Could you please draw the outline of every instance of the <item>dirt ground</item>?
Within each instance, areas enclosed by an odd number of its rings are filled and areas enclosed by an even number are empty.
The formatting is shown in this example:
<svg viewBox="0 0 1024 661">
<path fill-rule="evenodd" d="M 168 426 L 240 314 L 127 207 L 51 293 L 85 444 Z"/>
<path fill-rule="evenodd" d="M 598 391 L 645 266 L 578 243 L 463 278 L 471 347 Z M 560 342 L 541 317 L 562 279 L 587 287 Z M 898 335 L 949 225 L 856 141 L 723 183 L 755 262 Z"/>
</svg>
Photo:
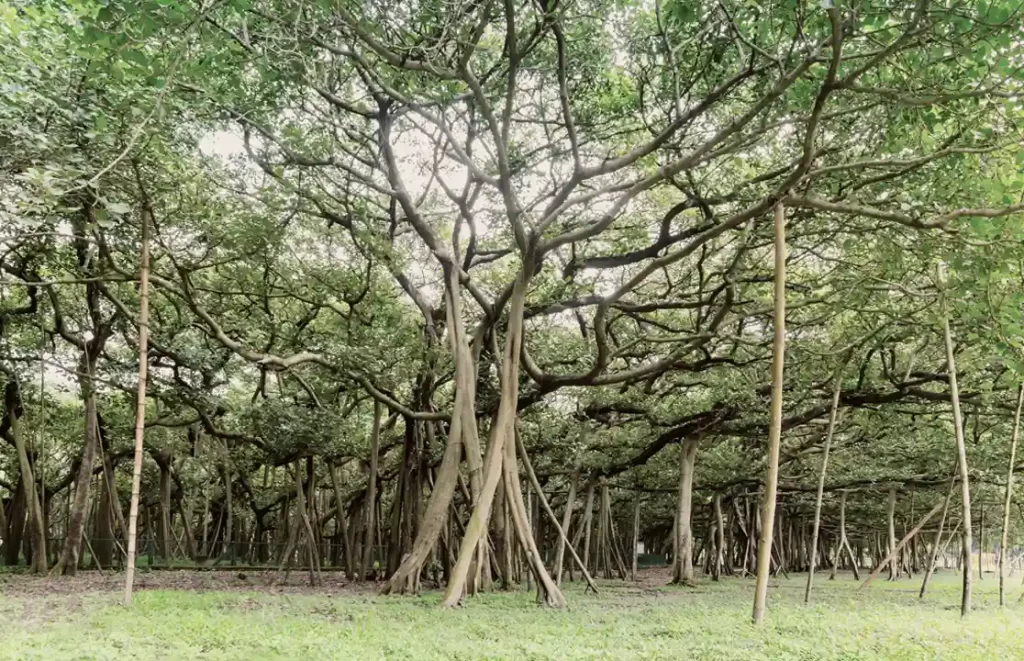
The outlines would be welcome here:
<svg viewBox="0 0 1024 661">
<path fill-rule="evenodd" d="M 291 571 L 286 583 L 276 570 L 214 570 L 171 569 L 165 570 L 141 569 L 136 575 L 135 590 L 234 591 L 258 591 L 270 594 L 317 594 L 327 596 L 340 593 L 373 595 L 378 587 L 375 583 L 347 581 L 343 572 L 327 571 L 321 573 L 321 585 L 310 588 L 308 572 Z M 81 572 L 75 577 L 48 577 L 19 572 L 0 572 L 0 593 L 10 596 L 28 597 L 120 592 L 124 586 L 124 572 L 90 570 Z"/>
<path fill-rule="evenodd" d="M 226 569 L 215 570 L 167 569 L 154 570 L 143 568 L 136 573 L 135 590 L 219 591 L 262 592 L 269 594 L 362 595 L 375 595 L 381 585 L 377 582 L 350 582 L 342 571 L 323 571 L 320 577 L 320 586 L 310 587 L 308 572 L 292 570 L 286 580 L 276 570 Z M 34 597 L 120 593 L 124 586 L 124 572 L 87 570 L 74 577 L 59 577 L 36 576 L 18 571 L 0 572 L 0 594 L 15 597 Z M 667 585 L 672 577 L 670 568 L 640 568 L 636 583 L 615 581 L 605 586 L 618 592 L 642 591 Z"/>
</svg>

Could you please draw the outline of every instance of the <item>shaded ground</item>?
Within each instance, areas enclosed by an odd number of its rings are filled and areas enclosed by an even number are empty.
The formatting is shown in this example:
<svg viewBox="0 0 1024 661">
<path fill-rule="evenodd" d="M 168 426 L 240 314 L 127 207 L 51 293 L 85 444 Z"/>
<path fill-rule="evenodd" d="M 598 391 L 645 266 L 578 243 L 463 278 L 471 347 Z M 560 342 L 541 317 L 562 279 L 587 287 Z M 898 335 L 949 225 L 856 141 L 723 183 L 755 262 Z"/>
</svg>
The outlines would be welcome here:
<svg viewBox="0 0 1024 661">
<path fill-rule="evenodd" d="M 310 588 L 308 572 L 291 571 L 286 580 L 275 570 L 211 570 L 169 569 L 153 570 L 141 569 L 136 573 L 135 590 L 236 591 L 256 591 L 273 594 L 315 594 L 330 596 L 344 591 L 350 594 L 375 594 L 374 584 L 348 582 L 343 572 L 322 572 L 318 588 Z M 61 578 L 37 577 L 21 572 L 0 572 L 0 594 L 15 596 L 79 595 L 93 593 L 120 593 L 124 587 L 124 574 L 120 572 L 81 571 L 78 576 Z"/>
<path fill-rule="evenodd" d="M 1019 577 L 1012 580 L 1011 606 L 1001 611 L 996 604 L 996 581 L 989 577 L 977 584 L 977 611 L 964 621 L 959 618 L 958 578 L 950 573 L 939 575 L 924 602 L 917 599 L 918 581 L 878 582 L 862 591 L 847 576 L 832 582 L 821 576 L 812 606 L 802 605 L 803 575 L 772 582 L 768 625 L 757 629 L 748 624 L 754 583 L 750 579 L 701 580 L 695 589 L 666 586 L 667 572 L 646 569 L 637 583 L 602 582 L 600 595 L 584 595 L 579 584 L 568 586 L 570 609 L 557 612 L 538 607 L 527 591 L 482 595 L 460 610 L 440 610 L 440 593 L 430 591 L 419 597 L 375 597 L 370 586 L 346 584 L 342 575 L 324 574 L 325 585 L 311 592 L 304 575 L 292 573 L 288 585 L 274 584 L 276 574 L 246 572 L 244 580 L 234 572 L 161 571 L 141 573 L 135 606 L 129 611 L 118 605 L 123 576 L 90 572 L 73 579 L 43 579 L 0 573 L 0 612 L 5 616 L 0 659 L 104 659 L 108 658 L 203 659 L 329 658 L 346 659 L 846 659 L 1024 659 L 1024 606 L 1018 606 Z"/>
</svg>

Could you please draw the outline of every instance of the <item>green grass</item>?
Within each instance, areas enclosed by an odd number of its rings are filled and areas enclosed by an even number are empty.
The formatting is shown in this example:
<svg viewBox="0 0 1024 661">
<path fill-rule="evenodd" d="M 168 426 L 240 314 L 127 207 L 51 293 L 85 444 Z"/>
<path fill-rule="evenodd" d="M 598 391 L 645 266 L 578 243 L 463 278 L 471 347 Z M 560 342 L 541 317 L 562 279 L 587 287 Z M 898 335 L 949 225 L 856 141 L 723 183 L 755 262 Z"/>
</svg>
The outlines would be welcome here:
<svg viewBox="0 0 1024 661">
<path fill-rule="evenodd" d="M 447 611 L 439 609 L 440 594 L 431 592 L 418 597 L 368 597 L 230 592 L 142 591 L 129 611 L 117 604 L 117 594 L 92 593 L 64 595 L 0 596 L 3 629 L 0 638 L 0 659 L 270 659 L 274 658 L 399 659 L 846 659 L 1024 659 L 1024 606 L 997 607 L 995 578 L 985 578 L 976 593 L 976 613 L 961 621 L 957 578 L 948 572 L 934 579 L 934 588 L 923 602 L 917 599 L 918 580 L 888 584 L 880 579 L 868 591 L 857 591 L 852 581 L 819 579 L 814 605 L 801 604 L 803 576 L 773 582 L 767 625 L 756 629 L 749 622 L 753 585 L 751 580 L 702 581 L 696 588 L 644 587 L 606 582 L 600 596 L 583 595 L 575 585 L 569 589 L 570 608 L 561 612 L 539 608 L 527 592 L 489 594 L 472 599 L 467 607 Z M 1020 593 L 1019 579 L 1010 579 L 1012 603 Z"/>
</svg>

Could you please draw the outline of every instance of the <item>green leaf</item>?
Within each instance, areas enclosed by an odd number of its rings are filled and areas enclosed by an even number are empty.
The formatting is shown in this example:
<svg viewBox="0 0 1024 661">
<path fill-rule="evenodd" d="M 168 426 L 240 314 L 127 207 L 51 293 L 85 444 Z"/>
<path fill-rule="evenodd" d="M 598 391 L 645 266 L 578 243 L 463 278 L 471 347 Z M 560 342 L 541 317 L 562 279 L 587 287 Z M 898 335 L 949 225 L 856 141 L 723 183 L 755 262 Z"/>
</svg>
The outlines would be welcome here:
<svg viewBox="0 0 1024 661">
<path fill-rule="evenodd" d="M 112 214 L 118 216 L 124 215 L 130 212 L 131 209 L 129 205 L 121 202 L 107 202 L 105 205 L 107 211 Z"/>
</svg>

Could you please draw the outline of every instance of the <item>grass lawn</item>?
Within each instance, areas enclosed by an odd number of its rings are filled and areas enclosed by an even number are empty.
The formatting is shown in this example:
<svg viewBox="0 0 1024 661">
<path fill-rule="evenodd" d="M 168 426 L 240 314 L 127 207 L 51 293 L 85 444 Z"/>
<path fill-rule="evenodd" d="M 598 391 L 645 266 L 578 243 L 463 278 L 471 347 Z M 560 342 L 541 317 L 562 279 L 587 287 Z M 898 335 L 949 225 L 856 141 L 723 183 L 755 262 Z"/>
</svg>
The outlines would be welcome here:
<svg viewBox="0 0 1024 661">
<path fill-rule="evenodd" d="M 924 602 L 917 600 L 918 580 L 887 583 L 880 579 L 861 592 L 847 576 L 830 583 L 826 575 L 817 580 L 814 605 L 802 605 L 803 575 L 772 582 L 767 625 L 756 629 L 749 623 L 754 581 L 731 578 L 717 584 L 705 579 L 693 589 L 657 585 L 664 574 L 649 572 L 645 584 L 603 582 L 600 596 L 584 595 L 577 585 L 569 586 L 570 609 L 557 612 L 538 607 L 527 592 L 488 594 L 471 600 L 469 607 L 447 611 L 439 609 L 440 593 L 430 591 L 419 597 L 379 597 L 326 587 L 321 595 L 244 585 L 215 590 L 180 589 L 195 579 L 178 572 L 154 572 L 141 576 L 143 587 L 130 611 L 120 606 L 115 586 L 121 577 L 108 575 L 104 584 L 67 590 L 57 582 L 0 574 L 0 659 L 324 659 L 742 659 L 956 659 L 1024 659 L 1024 605 L 1017 606 L 1020 578 L 1009 578 L 1011 606 L 998 609 L 995 577 L 975 584 L 975 614 L 960 620 L 958 578 L 950 572 L 937 575 Z M 170 582 L 177 589 L 151 589 L 163 581 Z"/>
</svg>

